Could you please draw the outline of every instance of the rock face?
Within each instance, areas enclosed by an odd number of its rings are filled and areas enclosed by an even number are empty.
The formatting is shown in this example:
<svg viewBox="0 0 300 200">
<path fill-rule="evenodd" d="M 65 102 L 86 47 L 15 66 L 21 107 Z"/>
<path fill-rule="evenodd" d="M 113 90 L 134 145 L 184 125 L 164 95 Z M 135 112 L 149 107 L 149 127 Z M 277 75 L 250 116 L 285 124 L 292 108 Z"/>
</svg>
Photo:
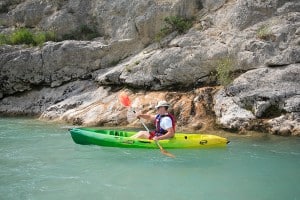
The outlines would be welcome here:
<svg viewBox="0 0 300 200">
<path fill-rule="evenodd" d="M 238 0 L 233 9 L 231 13 L 229 13 L 229 18 L 232 23 L 232 27 L 241 30 L 246 28 L 250 26 L 266 20 L 272 17 L 277 14 L 290 13 L 294 12 L 298 12 L 300 7 L 299 1 L 295 0 L 270 0 L 264 1 L 242 0 Z"/>
<path fill-rule="evenodd" d="M 300 52 L 299 40 L 300 12 L 288 12 L 288 14 L 276 15 L 271 14 L 265 20 L 261 20 L 257 14 L 258 21 L 256 24 L 239 27 L 233 27 L 234 21 L 230 16 L 224 16 L 224 10 L 233 15 L 236 9 L 246 9 L 246 5 L 241 0 L 237 5 L 228 3 L 223 6 L 222 1 L 218 1 L 219 4 L 213 4 L 224 7 L 213 12 L 209 12 L 203 17 L 199 21 L 189 32 L 183 35 L 171 35 L 163 40 L 160 44 L 154 44 L 136 55 L 105 72 L 100 71 L 96 80 L 101 84 L 108 85 L 127 85 L 138 88 L 147 88 L 153 90 L 157 90 L 182 87 L 187 88 L 196 87 L 215 84 L 216 79 L 211 75 L 214 75 L 219 64 L 225 58 L 230 58 L 231 62 L 229 67 L 231 71 L 246 71 L 250 69 L 266 66 L 278 66 L 291 64 L 300 62 L 299 56 Z M 261 10 L 268 5 L 262 4 L 255 5 L 257 10 Z M 276 7 L 279 9 L 286 5 L 282 3 L 276 3 Z M 202 8 L 203 12 L 210 8 Z M 207 6 L 204 1 L 203 5 Z"/>
<path fill-rule="evenodd" d="M 129 121 L 132 125 L 141 126 L 140 122 L 135 118 L 133 111 L 122 106 L 118 97 L 123 90 L 117 92 L 109 87 L 100 87 L 90 81 L 75 81 L 56 88 L 45 88 L 32 90 L 21 96 L 12 96 L 3 98 L 0 107 L 0 114 L 21 115 L 38 115 L 42 119 L 64 121 L 77 125 L 94 126 L 115 126 L 126 125 Z M 132 107 L 138 112 L 156 114 L 155 106 L 159 100 L 168 100 L 172 106 L 169 111 L 176 116 L 177 122 L 177 130 L 198 130 L 202 128 L 208 129 L 214 121 L 214 115 L 212 111 L 213 103 L 212 94 L 217 90 L 211 87 L 207 87 L 188 92 L 166 92 L 158 91 L 146 93 L 143 91 L 133 93 L 129 90 L 124 91 L 129 95 L 132 102 Z M 149 127 L 154 126 L 150 122 Z"/>
<path fill-rule="evenodd" d="M 57 0 L 50 1 L 30 0 L 22 1 L 5 1 L 1 7 L 9 7 L 14 8 L 7 13 L 8 17 L 7 23 L 12 26 L 18 24 L 28 27 L 37 27 L 44 30 L 55 30 L 60 37 L 71 33 L 83 25 L 87 25 L 92 28 L 95 28 L 100 35 L 116 40 L 130 39 L 139 37 L 146 45 L 150 40 L 154 38 L 155 34 L 160 30 L 163 18 L 170 15 L 180 15 L 190 17 L 194 15 L 201 4 L 196 0 L 183 1 L 179 0 L 131 0 L 133 1 L 121 0 L 114 1 L 106 0 L 102 1 L 96 0 L 84 1 L 86 0 L 71 0 L 67 1 Z"/>
<path fill-rule="evenodd" d="M 90 79 L 93 71 L 110 66 L 115 62 L 124 58 L 130 55 L 135 51 L 131 46 L 136 46 L 135 42 L 131 40 L 115 41 L 108 45 L 96 41 L 92 42 L 88 41 L 65 41 L 56 43 L 52 42 L 48 42 L 43 48 L 31 48 L 23 49 L 19 47 L 3 46 L 0 47 L 1 60 L 0 61 L 0 92 L 3 95 L 8 95 L 29 90 L 38 85 L 43 85 L 52 87 L 56 87 L 68 82 L 78 79 Z"/>
<path fill-rule="evenodd" d="M 57 104 L 65 99 L 70 98 L 74 96 L 79 95 L 83 92 L 95 89 L 97 88 L 97 85 L 90 81 L 73 81 L 75 82 L 68 83 L 56 88 L 47 88 L 49 87 L 41 88 L 34 88 L 33 90 L 26 92 L 20 96 L 10 96 L 6 97 L 1 100 L 0 110 L 0 114 L 9 115 L 29 115 L 38 116 L 47 109 L 54 104 Z M 72 107 L 76 107 L 82 104 L 82 101 L 76 101 L 72 105 L 68 105 L 67 109 L 71 109 Z"/>
<path fill-rule="evenodd" d="M 225 89 L 220 90 L 215 97 L 215 104 L 214 109 L 217 117 L 218 123 L 227 128 L 234 129 L 250 129 L 254 126 L 257 126 L 257 121 L 254 119 L 264 119 L 262 121 L 272 134 L 287 135 L 300 135 L 299 123 L 300 121 L 299 115 L 300 111 L 300 64 L 293 64 L 285 67 L 275 68 L 262 68 L 249 71 L 239 77 L 229 86 Z"/>
<path fill-rule="evenodd" d="M 90 125 L 113 124 L 127 124 L 125 109 L 121 107 L 117 100 L 118 94 L 123 87 L 132 88 L 131 97 L 146 107 L 139 108 L 144 112 L 153 112 L 150 108 L 160 99 L 171 101 L 180 126 L 195 129 L 212 126 L 212 120 L 216 114 L 216 122 L 223 128 L 238 130 L 251 129 L 268 131 L 273 134 L 288 135 L 299 135 L 299 105 L 300 21 L 300 4 L 298 0 L 269 0 L 265 1 L 243 0 L 228 1 L 222 0 L 102 0 L 65 0 L 44 1 L 36 0 L 5 0 L 0 2 L 0 33 L 10 33 L 16 27 L 26 27 L 33 30 L 55 31 L 59 39 L 75 34 L 84 27 L 91 29 L 99 36 L 91 41 L 66 40 L 59 42 L 48 42 L 39 47 L 0 45 L 0 114 L 42 114 L 41 118 L 56 120 L 63 120 L 76 124 Z M 184 18 L 193 18 L 193 27 L 182 34 L 175 31 L 159 39 L 156 38 L 165 24 L 164 19 L 168 16 L 180 16 Z M 235 78 L 240 75 L 232 84 L 215 93 L 222 78 Z M 225 68 L 232 76 L 224 75 Z M 132 91 L 144 91 L 139 94 Z"/>
</svg>

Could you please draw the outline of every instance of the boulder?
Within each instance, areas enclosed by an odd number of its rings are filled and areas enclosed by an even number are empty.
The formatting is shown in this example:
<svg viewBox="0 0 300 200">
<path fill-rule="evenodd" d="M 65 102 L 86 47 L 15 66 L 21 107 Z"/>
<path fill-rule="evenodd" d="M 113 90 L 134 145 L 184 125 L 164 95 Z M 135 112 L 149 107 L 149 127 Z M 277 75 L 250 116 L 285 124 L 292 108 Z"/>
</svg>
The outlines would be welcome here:
<svg viewBox="0 0 300 200">
<path fill-rule="evenodd" d="M 219 91 L 215 96 L 215 104 L 214 108 L 218 123 L 226 128 L 233 129 L 251 129 L 256 121 L 254 119 L 269 120 L 264 126 L 264 129 L 269 129 L 273 133 L 280 134 L 277 128 L 279 121 L 290 124 L 298 124 L 299 119 L 300 105 L 299 97 L 300 91 L 300 64 L 292 64 L 284 67 L 270 68 L 266 67 L 249 71 L 234 80 L 234 82 L 226 88 Z M 285 126 L 283 135 L 299 131 L 294 129 L 296 125 L 291 125 L 289 126 Z"/>
<path fill-rule="evenodd" d="M 296 136 L 300 136 L 300 113 L 298 109 L 298 112 L 286 114 L 276 118 L 267 121 L 267 126 L 269 126 L 268 131 L 269 129 L 269 132 L 275 135 L 282 135 L 287 136 L 291 135 Z M 299 103 L 299 99 L 298 97 L 298 101 Z"/>
<path fill-rule="evenodd" d="M 250 121 L 254 119 L 255 119 L 255 117 L 252 112 L 239 106 L 237 102 L 232 98 L 227 96 L 225 92 L 225 90 L 221 89 L 214 97 L 214 111 L 217 117 L 216 122 L 221 125 L 225 128 L 233 130 L 243 130 L 244 128 L 248 128 L 250 125 Z"/>
</svg>

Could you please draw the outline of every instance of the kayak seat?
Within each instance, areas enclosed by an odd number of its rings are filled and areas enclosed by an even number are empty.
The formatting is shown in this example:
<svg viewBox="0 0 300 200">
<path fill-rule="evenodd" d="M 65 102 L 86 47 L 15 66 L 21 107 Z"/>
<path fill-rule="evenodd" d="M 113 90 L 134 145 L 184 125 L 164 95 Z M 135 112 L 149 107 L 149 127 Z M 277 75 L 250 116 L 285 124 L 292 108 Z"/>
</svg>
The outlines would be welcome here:
<svg viewBox="0 0 300 200">
<path fill-rule="evenodd" d="M 110 132 L 109 130 L 109 135 L 118 136 L 123 136 L 123 132 L 115 131 L 111 130 Z"/>
<path fill-rule="evenodd" d="M 114 131 L 110 131 L 109 134 L 110 135 L 115 135 Z"/>
<path fill-rule="evenodd" d="M 115 134 L 113 135 L 118 136 L 123 136 L 123 133 L 118 131 L 115 131 Z"/>
</svg>

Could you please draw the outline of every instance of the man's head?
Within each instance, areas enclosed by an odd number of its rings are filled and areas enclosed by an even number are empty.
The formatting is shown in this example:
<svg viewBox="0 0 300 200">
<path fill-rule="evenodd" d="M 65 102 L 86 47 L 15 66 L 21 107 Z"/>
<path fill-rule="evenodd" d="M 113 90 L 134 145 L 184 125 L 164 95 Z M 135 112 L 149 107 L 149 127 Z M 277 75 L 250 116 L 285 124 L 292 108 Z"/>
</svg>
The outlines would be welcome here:
<svg viewBox="0 0 300 200">
<path fill-rule="evenodd" d="M 168 102 L 164 101 L 159 101 L 157 105 L 155 107 L 158 111 L 159 112 L 163 112 L 160 114 L 164 114 L 162 113 L 166 112 L 170 105 Z"/>
</svg>

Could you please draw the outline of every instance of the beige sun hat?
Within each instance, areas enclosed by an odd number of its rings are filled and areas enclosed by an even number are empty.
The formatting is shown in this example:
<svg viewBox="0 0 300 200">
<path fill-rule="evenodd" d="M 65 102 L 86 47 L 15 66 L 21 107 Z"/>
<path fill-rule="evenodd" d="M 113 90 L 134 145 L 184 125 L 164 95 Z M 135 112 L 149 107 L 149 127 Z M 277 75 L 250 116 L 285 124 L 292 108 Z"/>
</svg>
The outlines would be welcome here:
<svg viewBox="0 0 300 200">
<path fill-rule="evenodd" d="M 159 103 L 155 106 L 156 109 L 160 107 L 168 107 L 171 105 L 169 103 L 163 100 L 161 101 L 157 102 Z"/>
</svg>

